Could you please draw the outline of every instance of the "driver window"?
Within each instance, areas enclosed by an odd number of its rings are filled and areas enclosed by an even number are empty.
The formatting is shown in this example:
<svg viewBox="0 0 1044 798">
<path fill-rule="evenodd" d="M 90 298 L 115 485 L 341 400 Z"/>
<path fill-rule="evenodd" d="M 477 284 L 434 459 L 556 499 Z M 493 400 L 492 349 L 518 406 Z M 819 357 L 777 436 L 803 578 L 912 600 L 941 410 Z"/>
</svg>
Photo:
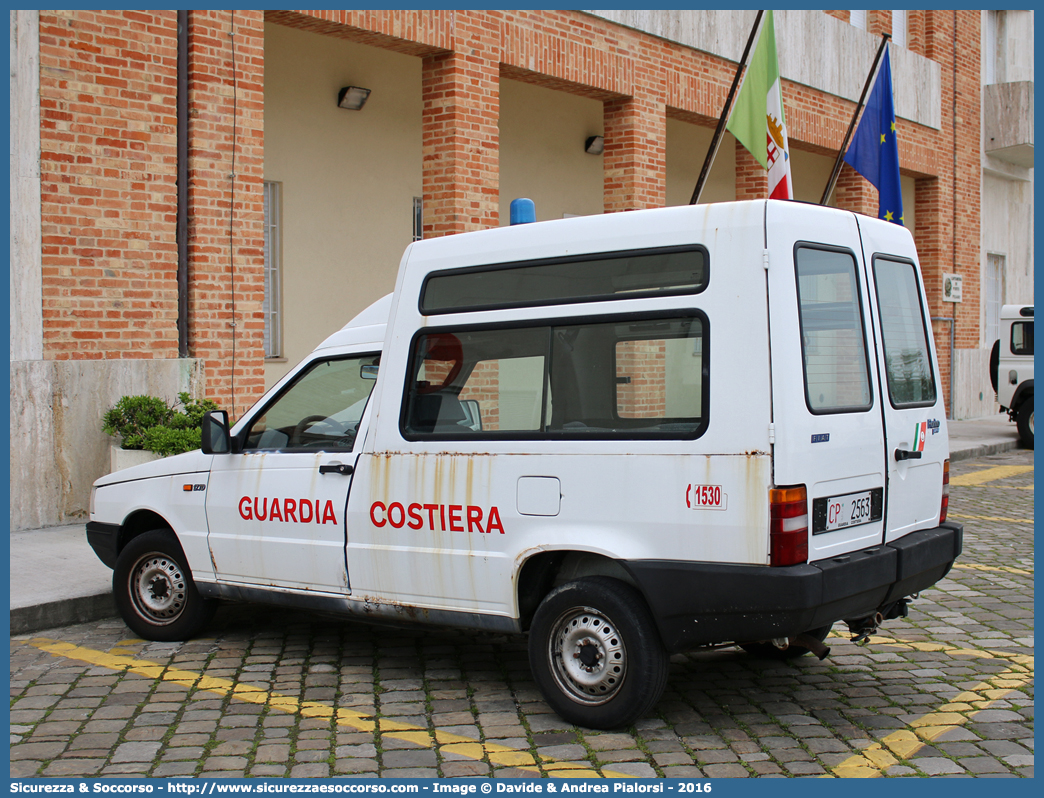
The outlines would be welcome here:
<svg viewBox="0 0 1044 798">
<path fill-rule="evenodd" d="M 360 421 L 375 380 L 379 356 L 366 356 L 318 361 L 301 374 L 252 424 L 246 436 L 243 450 L 280 450 L 349 451 L 353 448 Z"/>
</svg>

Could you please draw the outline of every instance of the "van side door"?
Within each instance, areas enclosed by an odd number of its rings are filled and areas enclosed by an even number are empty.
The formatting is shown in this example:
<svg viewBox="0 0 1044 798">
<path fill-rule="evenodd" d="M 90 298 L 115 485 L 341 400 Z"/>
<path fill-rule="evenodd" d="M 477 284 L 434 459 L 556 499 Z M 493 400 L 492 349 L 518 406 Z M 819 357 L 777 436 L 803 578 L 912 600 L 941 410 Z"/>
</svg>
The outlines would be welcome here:
<svg viewBox="0 0 1044 798">
<path fill-rule="evenodd" d="M 916 530 L 936 527 L 940 516 L 944 462 L 949 456 L 945 406 L 931 327 L 931 319 L 911 233 L 901 226 L 868 219 L 859 220 L 874 322 L 878 369 L 883 392 L 881 405 L 885 429 L 887 474 L 885 543 Z"/>
<path fill-rule="evenodd" d="M 278 393 L 255 413 L 238 437 L 242 439 L 241 451 L 214 458 L 207 496 L 208 543 L 217 578 L 223 582 L 345 594 L 349 588 L 345 551 L 345 509 L 362 430 L 363 417 L 373 385 L 377 354 L 320 357 L 305 365 Z"/>
</svg>

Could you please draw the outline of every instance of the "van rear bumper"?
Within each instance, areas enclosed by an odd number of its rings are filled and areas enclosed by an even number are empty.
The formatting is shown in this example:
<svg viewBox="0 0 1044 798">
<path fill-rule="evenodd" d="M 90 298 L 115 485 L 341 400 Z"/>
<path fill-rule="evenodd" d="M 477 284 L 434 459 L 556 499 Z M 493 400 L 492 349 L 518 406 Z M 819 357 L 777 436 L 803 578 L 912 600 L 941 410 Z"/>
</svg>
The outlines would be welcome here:
<svg viewBox="0 0 1044 798">
<path fill-rule="evenodd" d="M 861 619 L 904 597 L 928 588 L 945 576 L 962 550 L 963 525 L 947 522 L 936 528 L 912 533 L 890 543 L 817 562 L 784 567 L 754 566 L 651 560 L 623 562 L 637 582 L 656 618 L 664 645 L 671 652 L 684 651 L 700 645 L 730 641 L 745 642 L 792 636 L 845 619 Z"/>
</svg>

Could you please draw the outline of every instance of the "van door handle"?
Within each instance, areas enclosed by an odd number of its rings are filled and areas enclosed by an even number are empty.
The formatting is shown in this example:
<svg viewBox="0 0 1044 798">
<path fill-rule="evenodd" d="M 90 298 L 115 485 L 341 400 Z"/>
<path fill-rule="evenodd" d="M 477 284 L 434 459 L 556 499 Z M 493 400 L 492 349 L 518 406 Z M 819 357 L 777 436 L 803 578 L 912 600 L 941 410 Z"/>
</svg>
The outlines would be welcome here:
<svg viewBox="0 0 1044 798">
<path fill-rule="evenodd" d="M 331 463 L 327 464 L 319 465 L 319 474 L 335 473 L 343 475 L 352 475 L 354 470 L 352 465 L 339 463 Z"/>
<path fill-rule="evenodd" d="M 922 459 L 922 452 L 918 451 L 911 451 L 899 449 L 895 449 L 894 455 L 896 462 L 907 460 L 918 459 Z"/>
</svg>

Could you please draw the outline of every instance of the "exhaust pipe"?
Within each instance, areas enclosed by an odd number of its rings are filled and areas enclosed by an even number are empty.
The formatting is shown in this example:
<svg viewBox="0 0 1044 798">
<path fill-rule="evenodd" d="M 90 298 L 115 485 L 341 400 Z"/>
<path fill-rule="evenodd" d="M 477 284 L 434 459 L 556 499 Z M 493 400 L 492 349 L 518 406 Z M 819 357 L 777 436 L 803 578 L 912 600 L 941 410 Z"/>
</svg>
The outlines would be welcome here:
<svg viewBox="0 0 1044 798">
<path fill-rule="evenodd" d="M 829 655 L 830 648 L 818 639 L 807 634 L 803 633 L 789 639 L 789 645 L 796 645 L 801 646 L 809 650 L 821 661 Z"/>
<path fill-rule="evenodd" d="M 872 634 L 876 633 L 879 626 L 883 621 L 884 617 L 880 611 L 860 619 L 850 620 L 845 621 L 853 635 L 852 641 L 858 643 L 866 642 Z"/>
</svg>

